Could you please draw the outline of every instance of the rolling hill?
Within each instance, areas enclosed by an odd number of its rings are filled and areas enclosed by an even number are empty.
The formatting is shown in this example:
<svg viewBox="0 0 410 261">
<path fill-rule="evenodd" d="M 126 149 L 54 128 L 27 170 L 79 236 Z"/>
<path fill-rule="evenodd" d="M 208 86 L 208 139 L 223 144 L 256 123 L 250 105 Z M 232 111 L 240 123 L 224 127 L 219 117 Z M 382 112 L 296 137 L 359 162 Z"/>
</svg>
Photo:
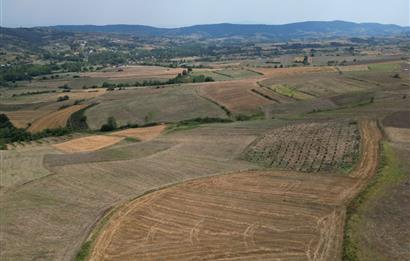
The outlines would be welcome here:
<svg viewBox="0 0 410 261">
<path fill-rule="evenodd" d="M 307 22 L 303 22 L 280 25 L 246 24 L 231 24 L 227 23 L 219 24 L 199 25 L 177 28 L 162 28 L 140 25 L 107 25 L 103 26 L 91 25 L 64 25 L 51 27 L 55 29 L 72 32 L 95 32 L 110 33 L 129 34 L 141 36 L 170 36 L 195 36 L 213 38 L 236 37 L 245 37 L 256 36 L 277 39 L 283 39 L 310 38 L 344 36 L 348 37 L 363 36 L 384 36 L 404 34 L 410 32 L 410 27 L 403 27 L 396 25 L 389 25 L 373 23 L 357 23 L 341 21 L 322 22 L 320 21 L 311 21 Z"/>
</svg>

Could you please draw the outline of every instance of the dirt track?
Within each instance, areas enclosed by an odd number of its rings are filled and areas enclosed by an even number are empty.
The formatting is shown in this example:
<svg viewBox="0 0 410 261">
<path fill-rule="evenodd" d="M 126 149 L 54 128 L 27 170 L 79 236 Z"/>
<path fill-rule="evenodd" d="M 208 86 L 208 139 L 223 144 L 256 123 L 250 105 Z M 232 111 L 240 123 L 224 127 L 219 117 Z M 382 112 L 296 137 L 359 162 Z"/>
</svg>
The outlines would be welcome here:
<svg viewBox="0 0 410 261">
<path fill-rule="evenodd" d="M 356 168 L 349 176 L 323 175 L 310 175 L 291 172 L 272 171 L 268 172 L 247 172 L 201 179 L 158 191 L 130 202 L 115 213 L 97 240 L 90 260 L 220 260 L 224 259 L 263 260 L 291 259 L 296 260 L 340 260 L 346 204 L 365 186 L 376 171 L 379 153 L 379 143 L 381 136 L 376 123 L 372 121 L 362 121 L 361 125 L 362 137 L 362 156 Z"/>
</svg>

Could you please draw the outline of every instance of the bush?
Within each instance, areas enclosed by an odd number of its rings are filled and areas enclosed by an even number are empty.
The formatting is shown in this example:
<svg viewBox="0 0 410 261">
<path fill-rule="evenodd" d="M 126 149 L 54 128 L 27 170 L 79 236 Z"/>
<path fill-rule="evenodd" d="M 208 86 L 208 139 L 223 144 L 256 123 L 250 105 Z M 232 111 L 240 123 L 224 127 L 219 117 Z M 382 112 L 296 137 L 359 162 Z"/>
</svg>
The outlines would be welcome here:
<svg viewBox="0 0 410 261">
<path fill-rule="evenodd" d="M 113 131 L 113 130 L 117 129 L 117 124 L 115 118 L 111 116 L 107 119 L 107 123 L 103 125 L 102 126 L 100 130 L 103 132 Z"/>
<path fill-rule="evenodd" d="M 67 100 L 69 100 L 69 96 L 65 95 L 66 96 L 62 96 L 58 97 L 57 102 L 61 102 Z"/>
<path fill-rule="evenodd" d="M 251 119 L 252 117 L 247 115 L 239 114 L 240 115 L 236 115 L 235 118 L 237 121 L 247 121 Z"/>
</svg>

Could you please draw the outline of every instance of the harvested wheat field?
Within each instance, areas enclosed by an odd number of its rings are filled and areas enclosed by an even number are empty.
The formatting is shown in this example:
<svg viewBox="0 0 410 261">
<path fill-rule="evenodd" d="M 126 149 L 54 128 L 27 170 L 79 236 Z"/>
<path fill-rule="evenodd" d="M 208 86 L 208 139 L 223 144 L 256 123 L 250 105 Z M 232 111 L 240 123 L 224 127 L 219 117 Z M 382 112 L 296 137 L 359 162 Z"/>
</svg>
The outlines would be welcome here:
<svg viewBox="0 0 410 261">
<path fill-rule="evenodd" d="M 152 126 L 154 127 L 137 128 L 133 128 L 115 132 L 111 134 L 111 136 L 122 137 L 129 137 L 138 139 L 142 141 L 148 141 L 153 139 L 159 136 L 167 127 L 165 124 L 161 124 L 163 125 Z"/>
<path fill-rule="evenodd" d="M 348 178 L 334 178 L 318 176 L 306 176 L 294 173 L 278 172 L 246 172 L 242 173 L 209 178 L 156 192 L 135 201 L 123 208 L 115 214 L 97 242 L 91 260 L 215 260 L 234 259 L 247 260 L 292 259 L 332 260 L 340 257 L 340 244 L 343 227 L 344 209 L 336 207 L 339 202 L 338 195 L 346 185 L 352 184 L 353 180 Z"/>
<path fill-rule="evenodd" d="M 198 93 L 202 96 L 213 101 L 218 104 L 226 108 L 233 113 L 255 113 L 261 110 L 262 106 L 276 103 L 275 98 L 269 96 L 265 93 L 267 89 L 263 89 L 257 84 L 257 80 L 252 79 L 250 80 L 244 80 L 204 84 L 198 87 Z M 272 90 L 271 95 L 274 96 L 275 94 Z"/>
<path fill-rule="evenodd" d="M 361 189 L 376 172 L 379 148 L 378 143 L 381 137 L 375 122 L 366 121 L 361 124 L 363 152 L 360 163 L 350 176 L 316 175 L 307 175 L 293 172 L 273 171 L 245 172 L 201 179 L 154 192 L 130 202 L 114 213 L 96 240 L 90 260 L 225 260 L 229 259 L 242 260 L 341 260 L 345 206 Z"/>
<path fill-rule="evenodd" d="M 44 117 L 40 118 L 32 123 L 30 127 L 29 126 L 28 131 L 33 132 L 31 133 L 39 132 L 45 129 L 49 129 L 65 127 L 67 123 L 68 120 L 72 114 L 78 111 L 87 107 L 85 103 L 80 105 L 74 105 L 64 109 L 59 110 L 50 114 L 45 115 Z"/>
<path fill-rule="evenodd" d="M 121 141 L 123 137 L 110 136 L 100 135 L 93 135 L 95 136 L 90 136 L 76 139 L 72 140 L 62 143 L 54 145 L 54 147 L 64 152 L 68 153 L 87 152 L 99 150 L 116 144 Z"/>
</svg>

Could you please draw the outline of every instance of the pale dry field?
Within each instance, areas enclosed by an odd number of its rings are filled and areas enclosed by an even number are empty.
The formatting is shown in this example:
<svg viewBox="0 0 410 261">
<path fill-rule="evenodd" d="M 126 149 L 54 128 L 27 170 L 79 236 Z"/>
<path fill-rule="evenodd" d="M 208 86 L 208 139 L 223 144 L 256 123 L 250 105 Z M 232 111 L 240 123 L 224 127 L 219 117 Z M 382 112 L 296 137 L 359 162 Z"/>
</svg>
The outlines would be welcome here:
<svg viewBox="0 0 410 261">
<path fill-rule="evenodd" d="M 57 151 L 50 146 L 44 145 L 24 147 L 19 149 L 5 150 L 0 150 L 0 189 L 7 188 L 23 184 L 48 175 L 52 172 L 46 169 L 43 163 L 45 155 L 49 154 L 58 153 Z"/>
</svg>

